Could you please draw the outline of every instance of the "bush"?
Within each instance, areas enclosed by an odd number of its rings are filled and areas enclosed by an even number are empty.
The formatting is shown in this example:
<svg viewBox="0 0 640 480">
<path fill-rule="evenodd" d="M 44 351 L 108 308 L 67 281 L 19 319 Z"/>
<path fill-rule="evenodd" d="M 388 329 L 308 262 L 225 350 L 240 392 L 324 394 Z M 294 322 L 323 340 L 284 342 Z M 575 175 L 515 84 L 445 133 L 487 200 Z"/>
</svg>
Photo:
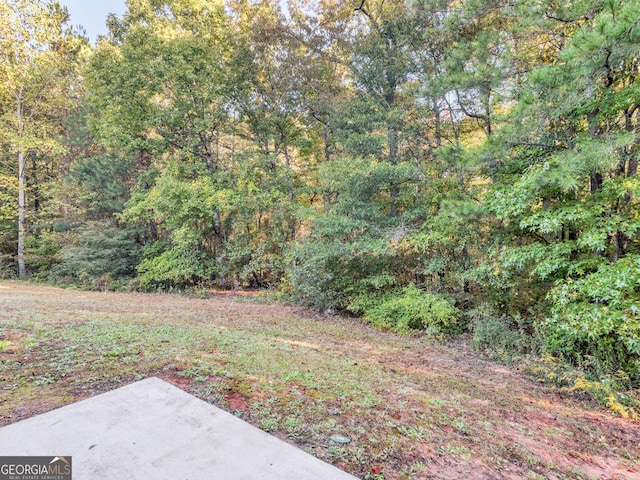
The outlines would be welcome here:
<svg viewBox="0 0 640 480">
<path fill-rule="evenodd" d="M 207 281 L 214 277 L 214 262 L 201 252 L 194 248 L 185 248 L 185 245 L 168 245 L 163 242 L 155 242 L 144 251 L 143 259 L 139 265 L 137 281 L 140 287 L 145 290 L 168 290 L 177 289 L 182 290 Z"/>
<path fill-rule="evenodd" d="M 50 232 L 46 231 L 36 235 L 29 235 L 26 239 L 26 263 L 29 270 L 34 273 L 37 280 L 45 280 L 55 262 L 59 255 L 61 248 L 61 236 L 56 232 Z"/>
<path fill-rule="evenodd" d="M 472 343 L 477 350 L 487 353 L 492 357 L 505 361 L 510 361 L 516 356 L 531 352 L 536 349 L 536 338 L 532 334 L 532 325 L 519 316 L 511 316 L 498 313 L 488 305 L 484 304 L 468 312 L 472 334 Z"/>
<path fill-rule="evenodd" d="M 605 378 L 623 372 L 633 388 L 640 385 L 640 255 L 630 255 L 614 264 L 605 264 L 595 272 L 577 280 L 569 280 L 551 290 L 549 297 L 552 302 L 550 316 L 541 323 L 539 328 L 544 334 L 544 346 L 548 354 L 558 356 L 583 369 L 593 379 Z"/>
<path fill-rule="evenodd" d="M 387 291 L 397 283 L 395 277 L 386 271 L 394 253 L 385 240 L 372 239 L 363 234 L 365 238 L 349 243 L 343 243 L 318 239 L 301 242 L 293 252 L 296 266 L 292 269 L 291 280 L 293 287 L 293 297 L 299 303 L 322 310 L 331 309 L 347 309 L 359 315 L 362 311 L 354 306 L 361 303 L 363 298 L 379 298 L 381 292 Z"/>
<path fill-rule="evenodd" d="M 461 330 L 460 319 L 460 311 L 447 299 L 439 295 L 424 292 L 417 288 L 413 283 L 402 290 L 400 294 L 392 296 L 378 304 L 365 310 L 365 319 L 378 328 L 390 330 L 400 333 L 409 333 L 413 330 L 425 330 L 429 333 L 456 333 Z"/>
<path fill-rule="evenodd" d="M 138 231 L 132 227 L 124 228 L 115 225 L 108 221 L 92 222 L 76 230 L 71 236 L 71 241 L 62 245 L 57 264 L 52 267 L 48 274 L 48 279 L 60 284 L 74 284 L 80 287 L 92 289 L 119 288 L 124 285 L 135 276 L 140 257 L 141 248 L 137 242 Z"/>
</svg>

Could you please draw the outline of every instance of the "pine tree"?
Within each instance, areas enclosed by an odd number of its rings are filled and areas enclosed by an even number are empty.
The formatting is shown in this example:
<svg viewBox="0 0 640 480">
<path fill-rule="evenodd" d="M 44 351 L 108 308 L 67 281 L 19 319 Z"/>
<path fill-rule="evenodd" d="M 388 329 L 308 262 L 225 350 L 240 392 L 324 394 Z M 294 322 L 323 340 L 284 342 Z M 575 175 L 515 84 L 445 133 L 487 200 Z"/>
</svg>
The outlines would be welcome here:
<svg viewBox="0 0 640 480">
<path fill-rule="evenodd" d="M 501 141 L 509 157 L 497 171 L 499 178 L 487 203 L 513 237 L 514 243 L 503 245 L 495 254 L 505 284 L 521 292 L 538 288 L 537 299 L 542 299 L 550 288 L 548 311 L 542 311 L 545 342 L 551 353 L 562 354 L 581 365 L 588 354 L 594 359 L 591 368 L 600 374 L 611 373 L 620 368 L 638 379 L 640 350 L 634 340 L 640 332 L 638 313 L 625 307 L 639 298 L 625 284 L 638 276 L 638 181 L 638 83 L 639 5 L 634 1 L 573 2 L 555 10 L 550 4 L 545 15 L 553 21 L 562 24 L 563 40 L 547 58 L 527 75 L 518 103 L 511 116 L 514 128 L 504 130 Z M 621 280 L 609 285 L 610 291 L 605 294 L 598 285 L 608 283 L 616 271 Z"/>
</svg>

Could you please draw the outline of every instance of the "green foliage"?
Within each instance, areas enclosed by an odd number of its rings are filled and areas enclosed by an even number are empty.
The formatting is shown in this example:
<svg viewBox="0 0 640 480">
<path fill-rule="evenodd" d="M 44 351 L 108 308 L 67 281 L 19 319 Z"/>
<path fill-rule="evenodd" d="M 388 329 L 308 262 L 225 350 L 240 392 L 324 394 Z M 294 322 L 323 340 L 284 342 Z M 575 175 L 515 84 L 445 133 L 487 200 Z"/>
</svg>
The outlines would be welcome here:
<svg viewBox="0 0 640 480">
<path fill-rule="evenodd" d="M 533 328 L 532 323 L 519 316 L 509 316 L 498 312 L 488 304 L 482 304 L 466 313 L 469 320 L 473 346 L 478 350 L 486 353 L 495 358 L 505 361 L 510 361 L 515 357 L 530 353 L 536 353 L 539 347 L 536 342 L 539 338 L 532 334 Z"/>
<path fill-rule="evenodd" d="M 30 19 L 26 0 L 0 1 L 0 21 L 11 33 L 25 20 L 24 43 L 11 36 L 0 37 L 6 61 L 0 71 L 0 275 L 26 275 L 22 245 L 26 235 L 28 267 L 39 278 L 91 287 L 129 283 L 148 290 L 219 286 L 275 288 L 314 308 L 363 314 L 374 326 L 399 331 L 458 332 L 470 326 L 476 348 L 506 359 L 540 348 L 584 373 L 585 382 L 616 377 L 638 386 L 638 267 L 640 220 L 638 48 L 640 44 L 638 0 L 587 2 L 530 2 L 422 0 L 370 0 L 355 11 L 348 3 L 206 2 L 199 0 L 131 1 L 123 18 L 110 17 L 110 32 L 92 52 L 64 28 L 65 13 L 46 0 L 33 3 L 48 21 L 45 30 Z M 16 204 L 18 191 L 26 193 L 28 210 Z"/>
<path fill-rule="evenodd" d="M 417 288 L 414 284 L 410 284 L 395 295 L 390 295 L 379 303 L 365 309 L 364 318 L 375 327 L 404 334 L 409 333 L 413 330 L 424 330 L 429 333 L 435 334 L 440 333 L 456 333 L 461 331 L 461 312 L 453 305 L 451 301 L 439 295 L 424 292 Z"/>
<path fill-rule="evenodd" d="M 585 371 L 568 363 L 564 359 L 544 355 L 524 365 L 524 370 L 530 375 L 541 381 L 551 384 L 561 392 L 595 400 L 611 411 L 623 417 L 638 419 L 640 415 L 640 402 L 629 387 L 633 388 L 628 374 L 621 370 L 614 374 L 601 376 L 596 380 L 591 380 L 586 377 L 593 377 L 592 373 L 585 376 Z"/>
<path fill-rule="evenodd" d="M 57 263 L 53 265 L 48 273 L 47 278 L 57 283 L 66 284 L 74 284 L 87 288 L 97 289 L 116 288 L 127 283 L 135 276 L 137 266 L 140 260 L 141 247 L 137 241 L 140 232 L 131 227 L 125 228 L 107 221 L 89 223 L 73 232 L 65 235 L 59 234 L 56 239 L 57 243 L 62 246 L 56 259 Z"/>
<path fill-rule="evenodd" d="M 143 252 L 143 258 L 137 269 L 139 274 L 136 281 L 143 289 L 152 290 L 158 289 L 169 290 L 175 288 L 182 289 L 193 286 L 213 277 L 214 271 L 214 263 L 202 253 L 190 248 L 189 240 L 185 238 L 184 243 L 180 242 L 169 248 L 162 242 L 155 242 Z"/>
<path fill-rule="evenodd" d="M 281 284 L 289 267 L 288 253 L 294 236 L 300 207 L 290 202 L 288 192 L 291 183 L 290 170 L 285 166 L 279 165 L 276 158 L 257 153 L 238 156 L 236 170 L 228 175 L 228 183 L 234 186 L 225 190 L 223 210 L 228 228 L 228 233 L 221 261 L 224 275 L 228 278 L 236 277 L 239 281 L 256 287 L 277 286 Z"/>
<path fill-rule="evenodd" d="M 160 239 L 150 242 L 144 250 L 143 258 L 138 268 L 140 285 L 144 288 L 179 288 L 210 280 L 215 276 L 214 261 L 211 254 L 212 244 L 208 237 L 214 233 L 213 221 L 215 209 L 221 197 L 215 190 L 211 178 L 205 175 L 193 179 L 185 178 L 178 169 L 166 169 L 155 181 L 154 186 L 147 191 L 138 191 L 128 204 L 122 218 L 134 225 L 152 225 Z"/>
<path fill-rule="evenodd" d="M 135 220 L 152 221 L 170 231 L 182 228 L 190 229 L 197 233 L 200 225 L 209 225 L 213 217 L 213 213 L 218 199 L 212 180 L 205 175 L 195 179 L 185 178 L 180 171 L 173 168 L 167 168 L 156 180 L 152 188 L 148 191 L 139 190 L 129 203 L 123 217 L 127 220 Z"/>
<path fill-rule="evenodd" d="M 540 324 L 539 328 L 544 334 L 544 342 L 547 352 L 552 355 L 558 355 L 585 369 L 594 378 L 602 378 L 620 371 L 626 372 L 632 385 L 637 386 L 640 382 L 640 255 L 629 255 L 615 264 L 602 265 L 597 271 L 578 279 L 568 279 L 551 290 L 549 294 L 551 302 L 550 316 Z"/>
<path fill-rule="evenodd" d="M 483 204 L 500 220 L 497 243 L 484 267 L 484 278 L 495 288 L 492 302 L 508 313 L 536 316 L 535 326 L 545 351 L 582 370 L 587 380 L 605 379 L 620 374 L 634 387 L 639 385 L 638 304 L 638 233 L 640 214 L 638 202 L 637 120 L 631 112 L 637 111 L 635 76 L 628 67 L 637 63 L 637 16 L 632 21 L 635 1 L 592 3 L 576 1 L 568 11 L 559 6 L 557 14 L 569 22 L 552 25 L 551 35 L 568 36 L 568 41 L 547 52 L 524 79 L 518 102 L 510 113 L 512 124 L 496 134 L 496 145 L 502 145 L 504 161 L 493 172 L 496 180 Z"/>
<path fill-rule="evenodd" d="M 324 165 L 320 172 L 323 185 L 323 196 L 329 200 L 324 212 L 313 217 L 311 235 L 297 245 L 293 252 L 295 264 L 292 273 L 292 283 L 295 297 L 301 302 L 321 309 L 334 308 L 348 308 L 355 312 L 366 295 L 376 297 L 391 287 L 400 286 L 411 276 L 411 264 L 406 257 L 400 242 L 409 229 L 409 219 L 415 218 L 415 210 L 419 205 L 415 190 L 418 173 L 411 165 L 394 165 L 373 160 L 353 160 L 349 159 Z M 394 202 L 389 193 L 395 185 L 403 185 Z M 389 215 L 394 203 L 402 208 L 395 217 Z"/>
<path fill-rule="evenodd" d="M 81 187 L 74 201 L 86 207 L 88 217 L 93 219 L 108 218 L 115 213 L 121 213 L 130 194 L 130 187 L 128 183 L 132 175 L 133 166 L 132 162 L 107 155 L 96 155 L 79 161 L 74 164 L 66 181 L 67 185 Z"/>
<path fill-rule="evenodd" d="M 46 278 L 49 272 L 59 255 L 61 248 L 61 237 L 59 232 L 51 232 L 47 231 L 39 234 L 28 237 L 26 244 L 27 250 L 26 261 L 29 268 L 34 273 L 36 280 L 42 280 Z"/>
<path fill-rule="evenodd" d="M 389 265 L 393 263 L 393 250 L 385 240 L 372 238 L 366 234 L 356 241 L 347 244 L 335 243 L 329 240 L 301 242 L 294 251 L 295 265 L 292 272 L 293 297 L 302 303 L 322 310 L 335 308 L 348 309 L 358 313 L 364 299 L 369 296 L 374 298 L 386 289 L 396 285 L 397 280 L 391 273 L 385 271 Z"/>
</svg>

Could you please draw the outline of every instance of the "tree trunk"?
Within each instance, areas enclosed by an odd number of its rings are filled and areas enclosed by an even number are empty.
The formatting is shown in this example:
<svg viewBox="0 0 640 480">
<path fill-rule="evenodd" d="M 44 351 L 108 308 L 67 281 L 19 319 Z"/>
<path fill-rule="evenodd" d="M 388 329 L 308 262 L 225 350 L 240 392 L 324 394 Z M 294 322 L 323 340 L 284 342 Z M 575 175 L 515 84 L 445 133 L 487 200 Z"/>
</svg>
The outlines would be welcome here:
<svg viewBox="0 0 640 480">
<path fill-rule="evenodd" d="M 603 186 L 604 179 L 602 174 L 598 172 L 595 172 L 591 174 L 590 179 L 590 192 L 593 194 L 602 190 Z"/>
<path fill-rule="evenodd" d="M 486 134 L 489 139 L 493 134 L 493 130 L 491 114 L 491 88 L 489 87 L 486 92 L 485 109 L 485 122 Z"/>
<path fill-rule="evenodd" d="M 18 248 L 17 255 L 19 280 L 26 280 L 27 277 L 25 259 L 25 247 L 26 225 L 26 162 L 23 147 L 19 145 L 18 150 L 18 172 L 19 190 L 18 207 Z"/>
<path fill-rule="evenodd" d="M 222 225 L 221 221 L 220 212 L 218 208 L 214 208 L 214 231 L 217 236 L 221 236 L 222 232 Z"/>
<path fill-rule="evenodd" d="M 330 131 L 329 127 L 325 124 L 323 130 L 324 153 L 324 160 L 328 163 L 331 159 L 331 151 L 330 146 L 331 148 L 330 139 Z"/>
<path fill-rule="evenodd" d="M 289 172 L 288 184 L 287 189 L 288 189 L 287 193 L 289 201 L 293 204 L 294 196 L 293 187 L 292 170 L 291 159 L 289 154 L 287 141 L 286 138 L 283 142 L 284 148 L 285 161 L 285 165 Z M 294 218 L 289 219 L 289 226 L 291 237 L 291 242 L 295 241 L 296 237 L 296 223 Z"/>
</svg>

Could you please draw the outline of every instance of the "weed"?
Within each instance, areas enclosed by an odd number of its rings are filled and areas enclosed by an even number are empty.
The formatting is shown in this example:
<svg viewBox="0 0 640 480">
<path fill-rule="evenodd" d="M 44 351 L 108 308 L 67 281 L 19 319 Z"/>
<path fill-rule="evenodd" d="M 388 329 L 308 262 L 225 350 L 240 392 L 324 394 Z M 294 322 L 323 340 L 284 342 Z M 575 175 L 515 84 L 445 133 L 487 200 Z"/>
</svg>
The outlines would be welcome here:
<svg viewBox="0 0 640 480">
<path fill-rule="evenodd" d="M 415 440 L 422 440 L 428 436 L 425 429 L 419 426 L 411 427 L 399 426 L 398 428 L 399 432 L 408 437 Z"/>
<path fill-rule="evenodd" d="M 366 451 L 364 447 L 359 447 L 355 449 L 351 449 L 351 454 L 350 461 L 355 464 L 360 465 L 365 465 L 368 461 L 368 456 Z"/>
<path fill-rule="evenodd" d="M 294 437 L 299 435 L 301 430 L 301 425 L 298 419 L 294 417 L 289 417 L 284 420 L 283 425 L 289 435 Z"/>
<path fill-rule="evenodd" d="M 379 473 L 367 473 L 365 476 L 365 480 L 385 480 L 385 476 L 383 474 Z"/>
<path fill-rule="evenodd" d="M 56 377 L 49 373 L 37 378 L 34 382 L 34 385 L 37 386 L 47 385 L 55 383 L 58 379 Z"/>
<path fill-rule="evenodd" d="M 454 456 L 460 458 L 470 464 L 471 458 L 471 450 L 467 447 L 462 445 L 458 445 L 446 444 L 445 446 L 440 448 L 441 453 L 449 454 Z"/>
<path fill-rule="evenodd" d="M 431 406 L 436 407 L 441 407 L 445 405 L 444 401 L 441 400 L 437 398 L 431 397 L 427 399 L 426 403 Z"/>
<path fill-rule="evenodd" d="M 127 353 L 126 352 L 126 348 L 125 348 L 121 346 L 116 346 L 111 349 L 112 350 L 104 351 L 103 354 L 106 357 L 118 357 L 122 356 Z"/>
<path fill-rule="evenodd" d="M 545 476 L 537 473 L 533 471 L 529 470 L 527 473 L 527 478 L 533 480 L 545 480 L 546 478 Z"/>
<path fill-rule="evenodd" d="M 321 423 L 321 427 L 325 430 L 331 431 L 336 429 L 337 425 L 336 419 L 332 418 L 328 418 L 328 419 Z"/>
<path fill-rule="evenodd" d="M 452 424 L 454 428 L 462 433 L 467 434 L 471 434 L 471 430 L 467 427 L 464 421 L 465 420 L 461 418 L 457 418 Z"/>
<path fill-rule="evenodd" d="M 334 459 L 342 459 L 346 457 L 347 456 L 347 452 L 345 448 L 340 446 L 339 446 L 332 445 L 328 447 L 327 451 L 329 458 Z"/>
<path fill-rule="evenodd" d="M 266 432 L 270 432 L 276 430 L 278 425 L 278 423 L 276 419 L 272 418 L 266 418 L 261 421 L 260 426 L 261 429 Z"/>
<path fill-rule="evenodd" d="M 195 368 L 188 368 L 179 373 L 181 374 L 181 375 L 192 379 L 198 377 L 202 375 L 202 373 L 200 369 L 193 367 Z"/>
<path fill-rule="evenodd" d="M 428 471 L 428 466 L 421 461 L 417 461 L 408 468 L 409 469 L 404 469 L 400 470 L 399 475 L 399 479 L 405 479 L 409 480 L 414 479 L 422 473 Z"/>
</svg>

